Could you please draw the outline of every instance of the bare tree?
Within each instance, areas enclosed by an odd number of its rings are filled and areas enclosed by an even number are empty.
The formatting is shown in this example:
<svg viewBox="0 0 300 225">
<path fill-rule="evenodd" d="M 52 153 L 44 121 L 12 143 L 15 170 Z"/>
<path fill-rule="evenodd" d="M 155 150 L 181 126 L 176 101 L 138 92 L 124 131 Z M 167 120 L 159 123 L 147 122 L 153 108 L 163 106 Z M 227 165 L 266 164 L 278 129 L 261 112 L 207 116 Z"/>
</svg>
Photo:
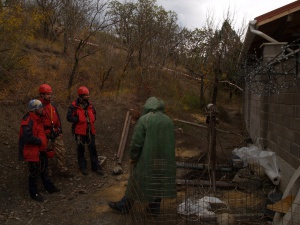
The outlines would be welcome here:
<svg viewBox="0 0 300 225">
<path fill-rule="evenodd" d="M 168 12 L 155 4 L 156 0 L 138 0 L 136 3 L 132 2 L 126 2 L 123 4 L 117 1 L 112 1 L 110 12 L 115 20 L 113 33 L 120 39 L 117 47 L 123 49 L 126 53 L 126 59 L 124 62 L 122 73 L 119 79 L 118 90 L 120 87 L 122 81 L 127 73 L 127 70 L 130 65 L 136 68 L 144 76 L 140 76 L 140 83 L 149 70 L 163 66 L 167 58 L 174 54 L 179 41 L 179 37 L 180 30 L 177 24 L 177 15 L 173 12 Z"/>
<path fill-rule="evenodd" d="M 88 0 L 84 1 L 80 0 L 64 0 L 63 11 L 64 9 L 66 13 L 64 23 L 65 28 L 64 37 L 64 51 L 66 54 L 69 43 L 74 49 L 72 70 L 69 77 L 68 86 L 69 91 L 73 85 L 75 76 L 78 70 L 80 61 L 85 58 L 92 55 L 97 51 L 98 51 L 97 44 L 91 42 L 92 39 L 96 37 L 97 33 L 104 30 L 113 24 L 108 16 L 107 11 L 108 4 L 108 0 L 96 0 L 98 1 Z"/>
<path fill-rule="evenodd" d="M 219 81 L 222 79 L 232 79 L 238 70 L 237 60 L 239 55 L 239 50 L 242 44 L 240 37 L 233 29 L 231 25 L 229 20 L 225 20 L 222 25 L 221 30 L 216 30 L 212 38 L 210 44 L 211 42 L 212 52 L 211 59 L 214 65 L 214 69 L 213 71 L 214 75 L 214 79 L 212 97 L 211 102 L 216 105 L 217 98 Z"/>
<path fill-rule="evenodd" d="M 181 45 L 181 62 L 184 66 L 190 73 L 193 78 L 200 80 L 200 96 L 199 100 L 202 105 L 204 102 L 204 79 L 208 77 L 209 71 L 209 67 L 208 58 L 209 54 L 207 53 L 208 49 L 208 41 L 211 37 L 210 30 L 203 28 L 196 28 L 195 30 L 186 32 L 184 45 Z"/>
<path fill-rule="evenodd" d="M 60 10 L 59 12 L 61 16 L 61 21 L 63 29 L 64 39 L 64 46 L 63 51 L 66 55 L 68 50 L 69 44 L 74 38 L 74 36 L 78 36 L 82 30 L 89 26 L 89 21 L 88 23 L 87 19 L 90 9 L 92 2 L 91 0 L 82 0 L 84 1 L 76 0 L 62 0 L 61 3 Z"/>
<path fill-rule="evenodd" d="M 228 10 L 226 18 L 223 22 L 221 27 L 219 30 L 214 24 L 213 17 L 208 17 L 206 26 L 200 29 L 196 29 L 187 33 L 185 44 L 183 47 L 181 57 L 181 61 L 185 67 L 191 74 L 200 80 L 200 102 L 203 103 L 203 97 L 204 83 L 212 88 L 211 102 L 215 104 L 217 100 L 219 82 L 226 82 L 233 85 L 237 82 L 236 75 L 238 70 L 237 59 L 242 42 L 241 41 L 242 32 L 237 32 L 234 30 L 229 11 Z M 233 89 L 229 89 L 230 92 Z M 228 95 L 231 96 L 232 93 Z"/>
<path fill-rule="evenodd" d="M 23 64 L 24 54 L 21 50 L 23 47 L 26 40 L 33 35 L 37 23 L 35 22 L 37 18 L 32 14 L 30 10 L 27 10 L 24 4 L 18 1 L 7 1 L 2 3 L 0 10 L 1 14 L 0 15 L 0 74 L 2 75 L 0 78 L 4 78 L 3 74 L 8 73 L 12 70 L 17 69 L 24 66 Z"/>
<path fill-rule="evenodd" d="M 43 35 L 45 39 L 49 38 L 49 34 L 53 35 L 55 36 L 50 38 L 55 39 L 56 39 L 57 31 L 59 27 L 58 23 L 57 25 L 57 20 L 59 16 L 58 14 L 59 8 L 58 8 L 61 1 L 57 0 L 36 0 L 36 2 L 42 16 L 41 20 L 42 32 Z"/>
</svg>

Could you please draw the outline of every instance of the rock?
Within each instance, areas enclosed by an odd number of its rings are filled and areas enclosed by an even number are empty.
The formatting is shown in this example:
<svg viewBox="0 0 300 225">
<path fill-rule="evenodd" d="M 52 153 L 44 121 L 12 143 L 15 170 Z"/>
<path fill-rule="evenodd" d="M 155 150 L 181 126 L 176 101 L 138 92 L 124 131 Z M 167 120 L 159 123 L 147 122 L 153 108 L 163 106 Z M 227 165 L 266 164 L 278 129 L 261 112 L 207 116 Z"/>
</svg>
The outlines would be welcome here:
<svg viewBox="0 0 300 225">
<path fill-rule="evenodd" d="M 228 213 L 223 213 L 217 216 L 217 223 L 220 225 L 234 225 L 235 223 L 235 217 L 232 215 Z"/>
<path fill-rule="evenodd" d="M 89 193 L 85 190 L 78 190 L 77 193 L 80 194 L 86 194 Z"/>
<path fill-rule="evenodd" d="M 113 174 L 115 175 L 119 175 L 123 173 L 123 171 L 121 167 L 122 166 L 117 165 L 119 166 L 116 166 L 113 170 Z"/>
</svg>

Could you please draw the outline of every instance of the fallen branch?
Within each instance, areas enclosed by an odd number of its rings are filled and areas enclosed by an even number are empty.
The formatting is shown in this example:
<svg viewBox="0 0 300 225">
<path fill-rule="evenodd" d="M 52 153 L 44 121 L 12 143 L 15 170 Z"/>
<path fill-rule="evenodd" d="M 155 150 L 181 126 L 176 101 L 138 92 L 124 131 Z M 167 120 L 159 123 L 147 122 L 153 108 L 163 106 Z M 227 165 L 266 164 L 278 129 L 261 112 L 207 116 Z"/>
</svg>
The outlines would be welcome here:
<svg viewBox="0 0 300 225">
<path fill-rule="evenodd" d="M 229 81 L 218 81 L 221 83 L 228 83 L 228 84 L 237 88 L 241 91 L 243 91 L 243 89 L 235 84 L 234 84 Z"/>
<path fill-rule="evenodd" d="M 199 186 L 212 186 L 212 182 L 211 181 L 203 180 L 192 180 L 176 179 L 176 184 L 180 185 L 184 185 Z M 216 181 L 216 186 L 230 188 L 236 188 L 237 184 L 233 183 L 230 183 L 222 181 Z"/>
<path fill-rule="evenodd" d="M 194 126 L 203 128 L 207 129 L 207 126 L 202 125 L 194 123 L 191 122 L 178 119 L 174 119 L 174 121 L 176 121 L 180 122 Z M 243 137 L 245 136 L 232 132 L 225 131 L 217 128 L 216 130 L 223 133 L 232 134 L 242 137 Z"/>
<path fill-rule="evenodd" d="M 200 170 L 204 170 L 206 169 L 211 170 L 210 166 L 207 164 L 200 164 L 190 163 L 180 162 L 176 162 L 176 167 L 179 168 L 191 169 Z M 228 172 L 232 172 L 232 168 L 227 167 L 229 166 L 223 165 L 221 165 L 216 168 L 217 171 Z"/>
</svg>

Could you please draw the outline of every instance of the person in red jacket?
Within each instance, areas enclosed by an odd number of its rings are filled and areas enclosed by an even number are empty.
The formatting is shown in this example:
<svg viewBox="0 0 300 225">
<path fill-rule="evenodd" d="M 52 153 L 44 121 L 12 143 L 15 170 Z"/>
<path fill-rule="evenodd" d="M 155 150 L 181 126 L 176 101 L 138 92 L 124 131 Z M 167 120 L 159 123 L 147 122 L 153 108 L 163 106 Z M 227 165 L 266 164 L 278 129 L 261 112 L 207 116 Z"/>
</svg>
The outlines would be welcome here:
<svg viewBox="0 0 300 225">
<path fill-rule="evenodd" d="M 87 162 L 84 154 L 85 152 L 85 145 L 87 145 L 89 151 L 91 163 L 92 171 L 99 175 L 103 175 L 103 170 L 99 164 L 98 157 L 96 149 L 95 140 L 95 135 L 96 131 L 95 127 L 96 115 L 96 111 L 94 107 L 89 100 L 89 91 L 86 87 L 82 86 L 78 88 L 78 95 L 79 95 L 78 99 L 72 102 L 68 109 L 67 116 L 67 121 L 72 123 L 72 132 L 75 136 L 75 140 L 77 141 L 77 154 L 79 168 L 83 175 L 88 175 L 87 168 Z"/>
<path fill-rule="evenodd" d="M 53 105 L 51 101 L 52 97 L 52 88 L 47 84 L 42 84 L 39 88 L 40 100 L 44 107 L 43 114 L 44 114 L 42 122 L 44 127 L 45 132 L 48 139 L 48 147 L 54 150 L 55 154 L 54 158 L 57 163 L 57 167 L 59 171 L 58 175 L 65 177 L 70 177 L 72 176 L 69 171 L 66 165 L 66 152 L 63 140 L 61 122 L 59 114 L 57 108 Z"/>
<path fill-rule="evenodd" d="M 46 152 L 47 146 L 47 138 L 42 124 L 43 106 L 40 100 L 34 99 L 30 101 L 28 106 L 30 111 L 22 118 L 21 123 L 19 137 L 19 159 L 27 161 L 29 170 L 28 183 L 30 197 L 34 200 L 41 202 L 45 201 L 44 200 L 43 196 L 38 192 L 37 187 L 37 177 L 40 175 L 44 187 L 48 193 L 53 193 L 61 191 L 50 181 L 48 174 L 48 157 Z"/>
</svg>

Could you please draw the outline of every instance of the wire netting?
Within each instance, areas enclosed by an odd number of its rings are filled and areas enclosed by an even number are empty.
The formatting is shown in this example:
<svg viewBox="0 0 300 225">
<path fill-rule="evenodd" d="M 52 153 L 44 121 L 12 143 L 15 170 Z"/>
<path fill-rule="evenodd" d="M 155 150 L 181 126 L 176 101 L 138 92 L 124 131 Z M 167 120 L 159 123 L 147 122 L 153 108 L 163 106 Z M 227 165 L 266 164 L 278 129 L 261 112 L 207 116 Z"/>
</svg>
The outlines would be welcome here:
<svg viewBox="0 0 300 225">
<path fill-rule="evenodd" d="M 232 150 L 246 145 L 244 136 L 233 133 L 233 132 L 218 130 L 216 139 L 217 143 L 216 146 L 217 156 L 213 170 L 211 154 L 206 148 L 204 151 L 199 150 L 199 154 L 192 159 L 188 157 L 177 159 L 176 166 L 167 160 L 155 160 L 147 166 L 149 172 L 139 171 L 140 177 L 135 176 L 132 180 L 132 172 L 129 181 L 131 184 L 131 195 L 135 197 L 135 202 L 129 214 L 123 216 L 121 223 L 133 225 L 135 224 L 184 225 L 196 225 L 200 224 L 209 225 L 217 224 L 222 225 L 243 225 L 270 224 L 274 221 L 276 225 L 291 224 L 297 224 L 297 212 L 295 204 L 289 203 L 294 206 L 290 209 L 292 215 L 287 221 L 281 222 L 277 217 L 282 217 L 283 213 L 278 213 L 278 209 L 274 210 L 274 204 L 281 204 L 280 202 L 282 195 L 277 186 L 273 184 L 270 178 L 266 176 L 264 168 L 260 164 L 259 159 L 249 159 L 245 163 L 241 159 L 235 158 L 232 154 Z M 149 204 L 154 203 L 156 198 L 161 198 L 159 213 L 152 213 L 149 210 Z M 203 149 L 208 144 L 209 140 L 205 129 L 200 129 L 203 142 L 199 144 Z M 165 188 L 176 192 L 175 196 L 168 195 Z M 177 173 L 174 178 L 174 171 Z"/>
</svg>

